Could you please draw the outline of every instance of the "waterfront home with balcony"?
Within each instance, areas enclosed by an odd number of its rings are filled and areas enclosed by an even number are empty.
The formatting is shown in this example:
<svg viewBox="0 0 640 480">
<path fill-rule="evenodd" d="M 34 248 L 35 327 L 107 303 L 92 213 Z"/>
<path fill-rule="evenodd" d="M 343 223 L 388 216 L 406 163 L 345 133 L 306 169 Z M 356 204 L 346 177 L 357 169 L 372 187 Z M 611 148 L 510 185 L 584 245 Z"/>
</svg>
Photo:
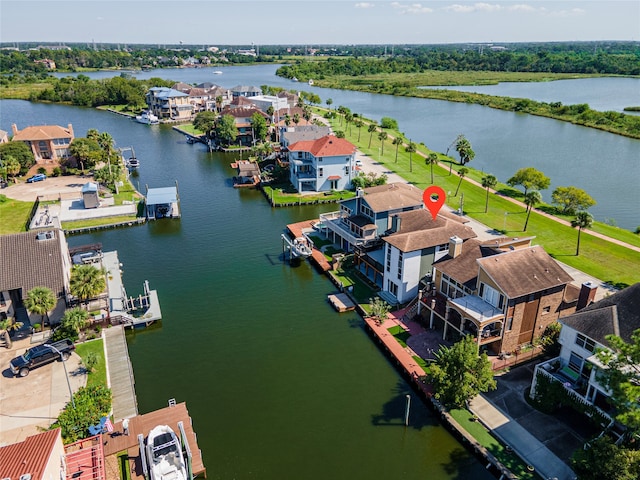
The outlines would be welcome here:
<svg viewBox="0 0 640 480">
<path fill-rule="evenodd" d="M 530 345 L 543 334 L 548 325 L 575 311 L 578 298 L 578 288 L 570 284 L 573 280 L 541 246 L 530 246 L 532 237 L 522 238 L 501 238 L 487 242 L 471 239 L 464 243 L 452 238 L 447 256 L 434 263 L 434 272 L 431 278 L 426 278 L 420 299 L 423 314 L 429 314 L 429 324 L 433 329 L 436 320 L 443 326 L 443 339 L 450 335 L 473 335 L 479 346 L 490 350 L 497 354 L 508 354 Z"/>
<path fill-rule="evenodd" d="M 229 115 L 233 117 L 235 125 L 238 131 L 236 141 L 239 145 L 250 146 L 254 145 L 256 140 L 252 124 L 252 116 L 257 113 L 268 121 L 269 116 L 251 104 L 252 105 L 239 106 L 235 108 L 233 104 L 226 107 L 222 110 L 221 115 Z"/>
<path fill-rule="evenodd" d="M 561 350 L 559 356 L 536 366 L 530 394 L 533 399 L 537 394 L 536 386 L 541 376 L 563 385 L 568 394 L 582 403 L 595 406 L 611 418 L 612 406 L 610 400 L 611 393 L 601 382 L 599 378 L 603 366 L 596 355 L 596 351 L 610 349 L 606 336 L 617 335 L 628 343 L 633 343 L 632 335 L 640 328 L 640 283 L 637 283 L 599 301 L 589 304 L 594 299 L 596 286 L 586 282 L 582 287 L 577 313 L 559 319 L 562 326 L 559 339 Z"/>
<path fill-rule="evenodd" d="M 180 91 L 171 88 L 163 87 L 152 87 L 147 93 L 145 97 L 147 105 L 149 110 L 160 119 L 168 120 L 187 121 L 191 119 L 193 110 L 193 106 L 190 102 L 189 95 Z"/>
<path fill-rule="evenodd" d="M 12 124 L 12 131 L 13 136 L 12 141 L 21 141 L 27 144 L 31 148 L 37 164 L 57 164 L 61 159 L 65 159 L 70 156 L 69 147 L 74 138 L 74 133 L 72 125 L 68 124 L 67 128 L 55 125 L 31 126 L 27 127 L 22 130 L 18 130 L 16 124 Z"/>
<path fill-rule="evenodd" d="M 393 214 L 424 208 L 422 195 L 423 191 L 412 185 L 399 182 L 357 190 L 356 197 L 340 201 L 340 211 L 331 212 L 320 215 L 318 226 L 332 242 L 338 244 L 340 248 L 348 252 L 354 251 L 354 247 L 359 246 L 366 248 L 372 248 L 381 246 L 380 236 L 391 228 Z"/>
<path fill-rule="evenodd" d="M 351 188 L 351 180 L 354 175 L 352 166 L 355 157 L 356 147 L 345 139 L 331 135 L 327 135 L 317 140 L 299 141 L 288 146 L 289 158 L 290 180 L 298 192 L 324 192 L 338 190 L 345 190 Z"/>
</svg>

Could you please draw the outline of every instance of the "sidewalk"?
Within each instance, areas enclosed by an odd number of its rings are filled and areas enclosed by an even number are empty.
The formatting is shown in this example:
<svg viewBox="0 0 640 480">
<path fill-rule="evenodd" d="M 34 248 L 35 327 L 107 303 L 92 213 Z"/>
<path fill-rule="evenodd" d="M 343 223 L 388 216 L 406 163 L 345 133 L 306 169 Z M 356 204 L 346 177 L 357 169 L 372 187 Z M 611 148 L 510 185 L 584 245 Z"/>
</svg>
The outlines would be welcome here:
<svg viewBox="0 0 640 480">
<path fill-rule="evenodd" d="M 510 447 L 528 464 L 534 467 L 536 471 L 544 478 L 563 480 L 572 480 L 576 478 L 575 473 L 568 466 L 524 428 L 510 417 L 499 410 L 482 395 L 478 396 L 470 402 L 470 409 L 488 429 L 506 445 Z"/>
</svg>

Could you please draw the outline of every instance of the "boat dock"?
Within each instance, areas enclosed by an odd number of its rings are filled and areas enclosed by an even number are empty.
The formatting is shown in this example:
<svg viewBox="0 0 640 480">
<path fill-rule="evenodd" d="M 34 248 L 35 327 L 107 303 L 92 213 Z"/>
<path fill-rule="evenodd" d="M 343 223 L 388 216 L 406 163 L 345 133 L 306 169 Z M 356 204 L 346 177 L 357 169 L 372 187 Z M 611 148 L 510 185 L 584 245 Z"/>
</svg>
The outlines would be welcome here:
<svg viewBox="0 0 640 480">
<path fill-rule="evenodd" d="M 328 300 L 337 311 L 341 313 L 355 310 L 356 304 L 352 301 L 348 295 L 344 293 L 334 294 L 328 295 Z"/>
<path fill-rule="evenodd" d="M 104 341 L 108 385 L 112 392 L 113 399 L 112 404 L 113 417 L 115 421 L 120 421 L 138 414 L 134 384 L 135 382 L 132 368 L 129 357 L 124 330 L 124 326 L 115 326 L 110 328 L 106 328 L 102 330 Z"/>
<path fill-rule="evenodd" d="M 313 231 L 313 220 L 308 220 L 301 222 L 286 225 L 287 230 L 293 238 L 297 238 L 303 236 L 303 234 Z M 310 257 L 313 262 L 321 271 L 326 272 L 330 270 L 331 266 L 325 257 L 325 256 L 319 249 L 314 246 Z"/>
</svg>

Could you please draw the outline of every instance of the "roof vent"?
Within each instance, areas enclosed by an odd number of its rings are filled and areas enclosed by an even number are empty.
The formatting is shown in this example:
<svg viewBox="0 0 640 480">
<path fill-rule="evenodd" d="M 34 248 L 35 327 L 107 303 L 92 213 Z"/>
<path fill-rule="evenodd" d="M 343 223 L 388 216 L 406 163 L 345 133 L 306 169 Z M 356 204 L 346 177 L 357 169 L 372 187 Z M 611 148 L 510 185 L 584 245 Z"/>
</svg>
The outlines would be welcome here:
<svg viewBox="0 0 640 480">
<path fill-rule="evenodd" d="M 32 477 L 30 473 L 26 473 L 26 474 L 21 475 L 19 480 L 31 480 Z"/>
<path fill-rule="evenodd" d="M 36 236 L 36 240 L 40 241 L 41 240 L 49 240 L 55 238 L 54 233 L 53 231 L 46 231 L 42 232 L 39 232 Z"/>
</svg>

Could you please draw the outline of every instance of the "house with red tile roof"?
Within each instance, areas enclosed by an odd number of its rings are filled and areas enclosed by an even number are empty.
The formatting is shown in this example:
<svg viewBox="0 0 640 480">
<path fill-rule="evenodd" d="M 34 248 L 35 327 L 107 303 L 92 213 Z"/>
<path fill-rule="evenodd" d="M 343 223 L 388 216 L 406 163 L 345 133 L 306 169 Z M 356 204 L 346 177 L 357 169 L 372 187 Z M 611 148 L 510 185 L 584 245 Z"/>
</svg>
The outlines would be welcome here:
<svg viewBox="0 0 640 480">
<path fill-rule="evenodd" d="M 64 465 L 63 461 L 65 452 L 61 436 L 61 430 L 58 428 L 27 437 L 24 441 L 0 447 L 0 475 L 3 479 L 20 480 L 47 480 L 64 478 Z"/>
<path fill-rule="evenodd" d="M 12 130 L 13 136 L 12 141 L 21 141 L 27 144 L 31 149 L 34 155 L 36 163 L 41 164 L 57 164 L 61 160 L 70 157 L 69 146 L 74 138 L 74 132 L 71 123 L 66 128 L 55 125 L 30 126 L 18 131 L 16 124 L 12 124 Z"/>
<path fill-rule="evenodd" d="M 351 179 L 355 176 L 354 163 L 356 147 L 345 139 L 330 134 L 316 140 L 300 141 L 289 145 L 289 158 L 290 180 L 298 192 L 320 192 L 338 190 L 343 190 L 351 188 Z"/>
</svg>

